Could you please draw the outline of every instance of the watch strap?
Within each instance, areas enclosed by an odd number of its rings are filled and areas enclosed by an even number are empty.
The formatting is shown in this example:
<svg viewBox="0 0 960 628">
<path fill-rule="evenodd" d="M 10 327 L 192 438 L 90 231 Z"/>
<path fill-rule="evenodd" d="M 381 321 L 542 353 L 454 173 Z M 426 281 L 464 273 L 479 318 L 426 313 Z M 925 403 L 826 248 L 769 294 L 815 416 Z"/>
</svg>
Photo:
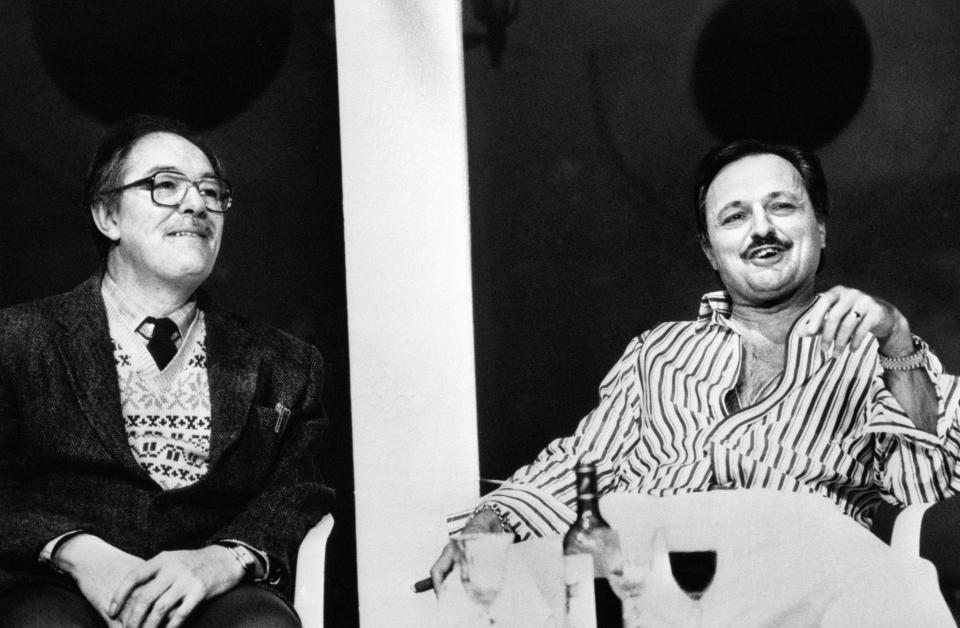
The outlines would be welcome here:
<svg viewBox="0 0 960 628">
<path fill-rule="evenodd" d="M 878 352 L 879 360 L 881 366 L 884 370 L 893 371 L 907 371 L 921 368 L 925 364 L 926 360 L 927 352 L 924 346 L 919 343 L 914 339 L 913 347 L 914 351 L 906 356 L 892 357 L 885 356 L 883 353 Z"/>
</svg>

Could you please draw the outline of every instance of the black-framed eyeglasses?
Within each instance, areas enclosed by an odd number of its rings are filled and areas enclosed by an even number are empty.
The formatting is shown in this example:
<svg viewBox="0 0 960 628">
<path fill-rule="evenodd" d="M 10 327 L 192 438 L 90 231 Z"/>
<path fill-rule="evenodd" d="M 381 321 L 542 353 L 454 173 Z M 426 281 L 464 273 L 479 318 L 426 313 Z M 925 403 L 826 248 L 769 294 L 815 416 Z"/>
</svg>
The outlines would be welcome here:
<svg viewBox="0 0 960 628">
<path fill-rule="evenodd" d="M 232 201 L 232 193 L 230 184 L 227 180 L 217 176 L 201 177 L 197 179 L 192 179 L 180 173 L 171 171 L 158 171 L 152 175 L 103 192 L 104 195 L 120 192 L 133 188 L 142 187 L 150 190 L 152 200 L 155 204 L 167 207 L 177 207 L 182 203 L 191 187 L 196 187 L 202 198 L 207 210 L 219 213 L 225 212 L 230 208 Z"/>
</svg>

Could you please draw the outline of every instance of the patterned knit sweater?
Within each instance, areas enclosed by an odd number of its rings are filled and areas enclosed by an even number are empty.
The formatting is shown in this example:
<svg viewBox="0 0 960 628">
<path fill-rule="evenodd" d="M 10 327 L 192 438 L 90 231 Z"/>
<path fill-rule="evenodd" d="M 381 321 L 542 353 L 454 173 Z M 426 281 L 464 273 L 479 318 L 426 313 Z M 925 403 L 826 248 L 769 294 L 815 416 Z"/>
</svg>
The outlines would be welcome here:
<svg viewBox="0 0 960 628">
<path fill-rule="evenodd" d="M 171 489 L 189 485 L 199 480 L 207 471 L 210 440 L 210 398 L 206 367 L 205 328 L 202 311 L 198 313 L 176 355 L 163 371 L 159 371 L 142 339 L 131 333 L 112 331 L 114 352 L 120 385 L 120 397 L 126 433 L 133 453 L 139 463 L 162 488 Z"/>
</svg>

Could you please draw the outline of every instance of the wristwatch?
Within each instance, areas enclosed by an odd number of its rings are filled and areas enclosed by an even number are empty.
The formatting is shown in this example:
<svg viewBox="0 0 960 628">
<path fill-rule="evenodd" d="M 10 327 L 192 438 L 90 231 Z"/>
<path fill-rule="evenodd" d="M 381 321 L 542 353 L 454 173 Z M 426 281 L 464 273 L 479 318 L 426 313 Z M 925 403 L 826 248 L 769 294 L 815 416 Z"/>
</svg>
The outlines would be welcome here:
<svg viewBox="0 0 960 628">
<path fill-rule="evenodd" d="M 918 338 L 914 337 L 913 342 L 914 351 L 906 356 L 894 357 L 885 356 L 882 352 L 878 352 L 879 360 L 881 366 L 884 370 L 893 371 L 907 371 L 920 368 L 925 364 L 927 353 L 926 348 Z"/>
<path fill-rule="evenodd" d="M 253 582 L 266 584 L 277 588 L 286 580 L 287 574 L 281 561 L 271 559 L 270 555 L 247 544 L 233 539 L 224 539 L 213 543 L 231 549 L 239 562 L 244 566 L 246 574 L 251 577 Z"/>
<path fill-rule="evenodd" d="M 229 550 L 242 567 L 245 578 L 255 573 L 254 569 L 256 565 L 256 560 L 248 549 L 238 544 L 234 544 L 218 543 L 223 547 Z"/>
</svg>

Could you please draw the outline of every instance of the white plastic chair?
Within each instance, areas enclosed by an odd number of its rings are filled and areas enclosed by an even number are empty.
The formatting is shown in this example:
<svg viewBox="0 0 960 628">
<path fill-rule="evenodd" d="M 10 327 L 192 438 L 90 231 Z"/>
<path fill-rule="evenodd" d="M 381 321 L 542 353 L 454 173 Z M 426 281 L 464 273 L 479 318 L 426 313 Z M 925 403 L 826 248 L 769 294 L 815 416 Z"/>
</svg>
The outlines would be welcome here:
<svg viewBox="0 0 960 628">
<path fill-rule="evenodd" d="M 332 514 L 326 514 L 307 534 L 301 544 L 298 553 L 294 606 L 301 619 L 303 628 L 323 628 L 324 620 L 325 555 L 328 538 L 335 523 Z"/>
</svg>

